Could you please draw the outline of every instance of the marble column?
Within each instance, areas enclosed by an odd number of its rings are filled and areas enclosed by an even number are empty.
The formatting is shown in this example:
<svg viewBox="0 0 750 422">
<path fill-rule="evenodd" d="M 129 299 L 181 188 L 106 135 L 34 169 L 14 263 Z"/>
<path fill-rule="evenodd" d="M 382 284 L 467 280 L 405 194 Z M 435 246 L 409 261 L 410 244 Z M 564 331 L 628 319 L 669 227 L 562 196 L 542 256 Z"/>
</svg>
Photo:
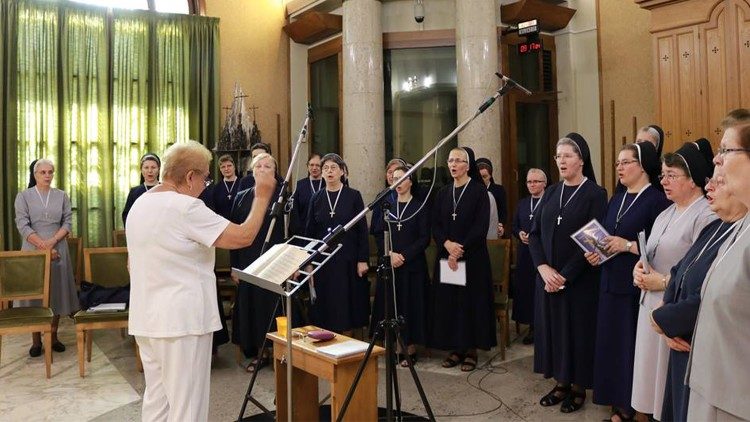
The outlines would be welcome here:
<svg viewBox="0 0 750 422">
<path fill-rule="evenodd" d="M 350 170 L 350 186 L 361 192 L 365 203 L 371 201 L 384 185 L 385 146 L 384 141 L 384 104 L 383 55 L 381 13 L 382 6 L 380 0 L 345 0 L 343 4 L 343 26 L 342 47 L 343 69 L 343 102 L 342 107 L 343 119 L 343 157 Z"/>
<path fill-rule="evenodd" d="M 458 121 L 461 122 L 473 114 L 486 98 L 494 93 L 499 86 L 498 78 L 493 74 L 499 70 L 497 27 L 497 15 L 499 11 L 496 0 L 456 0 L 456 40 Z M 500 107 L 501 103 L 498 101 L 475 120 L 459 135 L 459 145 L 471 147 L 478 157 L 488 157 L 493 163 L 495 181 L 500 182 L 501 176 Z"/>
</svg>

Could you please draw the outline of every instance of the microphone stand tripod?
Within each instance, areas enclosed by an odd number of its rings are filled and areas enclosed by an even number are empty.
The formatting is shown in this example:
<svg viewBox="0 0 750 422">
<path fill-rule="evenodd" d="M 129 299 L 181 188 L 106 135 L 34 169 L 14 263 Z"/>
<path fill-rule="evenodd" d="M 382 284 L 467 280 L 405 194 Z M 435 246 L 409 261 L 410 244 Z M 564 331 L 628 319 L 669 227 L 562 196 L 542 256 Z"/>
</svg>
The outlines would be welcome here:
<svg viewBox="0 0 750 422">
<path fill-rule="evenodd" d="M 270 245 L 270 241 L 276 222 L 277 218 L 283 218 L 284 213 L 285 203 L 288 197 L 287 192 L 287 188 L 289 184 L 301 144 L 305 141 L 312 114 L 311 106 L 308 104 L 306 117 L 296 143 L 287 173 L 283 182 L 276 202 L 273 203 L 270 211 L 271 219 L 261 251 L 261 255 L 267 251 Z M 266 414 L 271 412 L 251 395 L 257 376 L 262 364 L 263 359 L 262 355 L 267 346 L 268 340 L 264 335 L 263 342 L 259 350 L 259 354 L 253 367 L 253 373 L 245 395 L 237 421 L 242 421 L 249 400 Z M 273 310 L 269 318 L 269 322 L 267 326 L 266 332 L 270 332 L 271 330 L 282 299 L 278 296 Z M 287 384 L 291 390 L 291 370 L 289 370 Z M 293 321 L 290 320 L 287 324 L 291 329 Z M 288 301 L 289 304 L 288 309 L 291 305 L 291 301 Z M 288 414 L 291 415 L 291 408 Z M 291 393 L 287 396 L 291 398 Z"/>
<path fill-rule="evenodd" d="M 393 291 L 392 268 L 390 258 L 390 243 L 385 241 L 385 252 L 378 270 L 378 276 L 379 282 L 383 282 L 386 290 L 385 299 L 385 319 L 379 323 L 341 408 L 337 418 L 337 422 L 342 421 L 357 387 L 377 340 L 383 331 L 385 332 L 386 364 L 386 415 L 389 422 L 394 420 L 393 403 L 393 393 L 395 388 L 397 411 L 397 417 L 401 421 L 400 401 L 395 363 L 396 353 L 394 346 L 397 340 L 402 350 L 406 350 L 404 343 L 400 335 L 400 326 L 402 318 L 392 316 L 392 301 L 396 299 L 390 297 Z M 486 99 L 478 108 L 474 114 L 459 124 L 452 132 L 442 139 L 399 179 L 376 196 L 375 200 L 343 227 L 343 231 L 347 231 L 366 215 L 378 202 L 386 203 L 385 197 L 412 174 L 449 141 L 464 129 L 499 98 L 514 88 L 526 90 L 513 80 L 498 75 L 505 83 L 494 95 Z M 408 366 L 430 421 L 435 421 L 432 411 L 411 360 L 407 358 Z M 338 227 L 330 234 L 334 236 L 342 229 Z M 386 206 L 384 205 L 383 218 L 387 218 Z M 388 231 L 385 231 L 384 239 L 388 239 Z"/>
</svg>

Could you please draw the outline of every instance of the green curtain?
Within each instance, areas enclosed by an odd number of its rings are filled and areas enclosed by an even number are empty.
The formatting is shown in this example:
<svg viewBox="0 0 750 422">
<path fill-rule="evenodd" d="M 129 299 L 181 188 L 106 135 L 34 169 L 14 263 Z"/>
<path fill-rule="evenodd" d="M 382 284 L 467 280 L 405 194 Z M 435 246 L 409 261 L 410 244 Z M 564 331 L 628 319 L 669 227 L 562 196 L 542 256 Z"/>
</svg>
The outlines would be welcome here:
<svg viewBox="0 0 750 422">
<path fill-rule="evenodd" d="M 121 216 L 129 189 L 140 182 L 140 157 L 149 150 L 161 155 L 161 151 L 152 150 L 149 141 L 149 98 L 150 26 L 147 14 L 132 12 L 116 12 L 113 19 L 112 44 L 112 125 L 114 185 L 113 193 L 114 203 L 114 215 L 113 220 L 116 228 L 123 229 Z"/>
<path fill-rule="evenodd" d="M 190 139 L 197 141 L 207 146 L 215 145 L 220 129 L 221 120 L 220 115 L 219 41 L 219 28 L 218 19 L 209 18 L 186 17 L 190 31 L 190 64 L 188 68 L 190 72 L 189 125 Z"/>
<path fill-rule="evenodd" d="M 3 48 L 0 70 L 0 112 L 2 122 L 0 151 L 4 164 L 0 170 L 0 219 L 3 223 L 0 248 L 15 248 L 21 243 L 15 228 L 13 204 L 17 192 L 25 188 L 28 178 L 28 165 L 34 158 L 47 157 L 56 163 L 55 185 L 65 190 L 71 198 L 74 209 L 74 235 L 83 236 L 87 246 L 105 246 L 110 244 L 113 229 L 123 228 L 121 214 L 128 191 L 140 180 L 140 156 L 149 151 L 161 155 L 171 143 L 194 139 L 208 146 L 213 144 L 219 133 L 219 55 L 218 18 L 157 14 L 140 11 L 115 11 L 67 2 L 49 2 L 34 0 L 0 0 L 0 44 Z"/>
<path fill-rule="evenodd" d="M 62 131 L 62 162 L 57 177 L 70 197 L 73 209 L 73 232 L 83 236 L 92 245 L 109 245 L 112 228 L 113 203 L 107 199 L 112 197 L 112 150 L 109 140 L 109 120 L 108 47 L 107 40 L 108 18 L 105 10 L 97 9 L 86 10 L 63 8 L 61 12 L 61 39 Z"/>
<path fill-rule="evenodd" d="M 15 100 L 17 109 L 17 190 L 24 190 L 27 185 L 29 164 L 36 158 L 49 158 L 55 163 L 57 176 L 53 179 L 53 186 L 60 187 L 59 120 L 60 115 L 58 62 L 59 58 L 59 23 L 58 8 L 56 4 L 19 1 L 17 16 L 17 59 L 15 76 L 17 85 L 17 91 Z"/>
<path fill-rule="evenodd" d="M 7 128 L 5 116 L 6 116 L 5 96 L 7 90 L 5 84 L 6 65 L 8 62 L 5 57 L 9 51 L 6 44 L 7 38 L 5 34 L 6 22 L 9 5 L 5 2 L 0 2 L 0 47 L 3 51 L 0 54 L 0 81 L 0 127 L 2 132 L 0 139 L 5 139 Z M 9 168 L 8 152 L 4 142 L 0 151 L 0 159 L 4 164 L 0 170 L 0 225 L 5 228 L 11 224 L 12 213 L 8 213 L 8 204 L 6 192 L 12 191 L 8 187 L 9 179 L 8 170 L 14 170 Z M 4 251 L 6 242 L 6 229 L 0 232 L 0 251 Z"/>
</svg>

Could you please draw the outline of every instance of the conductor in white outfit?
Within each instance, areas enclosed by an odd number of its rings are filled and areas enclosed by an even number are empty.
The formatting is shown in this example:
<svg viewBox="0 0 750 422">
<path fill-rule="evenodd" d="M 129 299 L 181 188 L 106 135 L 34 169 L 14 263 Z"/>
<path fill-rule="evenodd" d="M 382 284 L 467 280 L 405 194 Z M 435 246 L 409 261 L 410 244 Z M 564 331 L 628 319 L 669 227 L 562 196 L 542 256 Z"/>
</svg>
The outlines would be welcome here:
<svg viewBox="0 0 750 422">
<path fill-rule="evenodd" d="M 275 186 L 273 173 L 256 175 L 255 198 L 251 212 L 243 224 L 234 224 L 209 209 L 197 198 L 208 184 L 210 152 L 196 141 L 172 145 L 163 156 L 162 183 L 139 197 L 131 209 L 126 222 L 126 231 L 131 282 L 129 321 L 129 332 L 136 337 L 143 363 L 146 386 L 142 406 L 142 421 L 206 421 L 208 417 L 212 333 L 220 328 L 214 270 L 215 248 L 234 249 L 249 246 L 257 235 Z"/>
</svg>

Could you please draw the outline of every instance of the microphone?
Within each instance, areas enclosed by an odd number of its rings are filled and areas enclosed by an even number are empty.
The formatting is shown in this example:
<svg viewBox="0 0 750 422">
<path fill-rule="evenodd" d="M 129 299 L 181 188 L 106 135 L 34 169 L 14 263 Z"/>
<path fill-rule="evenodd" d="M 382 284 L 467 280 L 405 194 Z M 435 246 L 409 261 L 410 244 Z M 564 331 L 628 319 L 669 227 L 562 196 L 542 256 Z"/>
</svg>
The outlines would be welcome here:
<svg viewBox="0 0 750 422">
<path fill-rule="evenodd" d="M 532 95 L 532 92 L 518 83 L 512 79 L 505 76 L 499 72 L 494 73 L 505 83 L 510 85 L 511 88 L 517 88 L 521 91 L 527 95 Z"/>
</svg>

